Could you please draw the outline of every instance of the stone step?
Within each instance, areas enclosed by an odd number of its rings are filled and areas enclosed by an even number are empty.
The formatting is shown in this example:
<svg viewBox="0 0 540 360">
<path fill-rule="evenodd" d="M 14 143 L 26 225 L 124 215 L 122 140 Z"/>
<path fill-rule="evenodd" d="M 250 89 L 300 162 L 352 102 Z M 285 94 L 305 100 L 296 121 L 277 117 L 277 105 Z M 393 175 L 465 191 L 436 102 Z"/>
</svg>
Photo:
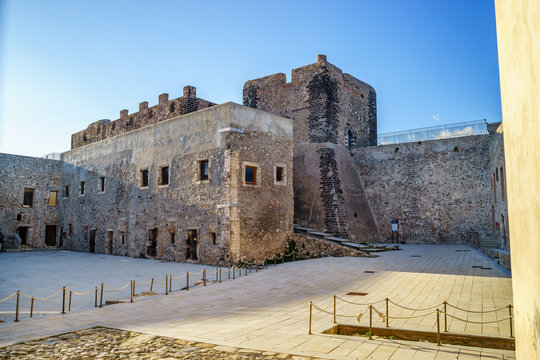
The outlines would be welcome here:
<svg viewBox="0 0 540 360">
<path fill-rule="evenodd" d="M 345 242 L 341 244 L 351 247 L 353 247 L 359 249 L 362 247 L 360 244 L 349 242 Z"/>
<path fill-rule="evenodd" d="M 308 234 L 322 237 L 331 236 L 333 235 L 321 232 L 313 231 L 308 231 Z"/>
<path fill-rule="evenodd" d="M 294 226 L 294 230 L 298 230 L 306 232 L 311 231 L 315 231 L 315 229 L 304 227 L 298 226 Z"/>
<path fill-rule="evenodd" d="M 325 236 L 325 240 L 326 239 L 342 243 L 345 242 L 350 242 L 350 240 L 336 237 L 332 236 Z"/>
</svg>

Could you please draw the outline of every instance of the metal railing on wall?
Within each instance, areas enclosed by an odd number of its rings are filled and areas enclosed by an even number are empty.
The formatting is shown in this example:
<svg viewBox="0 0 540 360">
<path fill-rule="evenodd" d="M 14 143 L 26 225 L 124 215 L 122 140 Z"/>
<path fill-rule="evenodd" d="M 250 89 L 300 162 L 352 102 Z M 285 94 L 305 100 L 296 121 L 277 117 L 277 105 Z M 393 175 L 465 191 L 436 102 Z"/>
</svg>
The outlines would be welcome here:
<svg viewBox="0 0 540 360">
<path fill-rule="evenodd" d="M 80 292 L 65 286 L 47 297 L 36 297 L 18 290 L 0 301 L 2 303 L 15 297 L 15 311 L 9 314 L 15 314 L 15 322 L 19 322 L 22 313 L 28 313 L 31 319 L 36 312 L 35 307 L 36 303 L 57 303 L 61 301 L 60 310 L 61 315 L 71 311 L 73 296 L 81 296 L 94 295 L 94 307 L 103 308 L 106 293 L 119 292 L 129 288 L 129 302 L 133 304 L 137 289 L 148 287 L 148 291 L 153 295 L 158 295 L 155 291 L 158 285 L 165 291 L 160 294 L 168 295 L 174 291 L 188 290 L 199 285 L 205 286 L 209 283 L 222 283 L 223 272 L 227 270 L 227 279 L 234 279 L 245 276 L 254 271 L 258 272 L 263 269 L 267 269 L 269 264 L 275 266 L 280 263 L 301 260 L 306 252 L 293 250 L 288 253 L 283 253 L 259 260 L 245 261 L 225 267 L 219 266 L 213 271 L 203 270 L 196 272 L 187 272 L 179 276 L 167 274 L 160 280 L 152 278 L 146 283 L 131 280 L 119 288 L 113 288 L 104 283 L 100 284 L 85 292 Z M 173 283 L 173 280 L 179 280 L 185 278 L 185 282 Z M 200 280 L 195 280 L 190 286 L 190 279 L 200 278 Z M 28 299 L 27 304 L 21 305 L 23 299 Z M 177 289 L 173 291 L 173 285 L 180 284 Z M 141 294 L 145 294 L 144 290 Z"/>
</svg>

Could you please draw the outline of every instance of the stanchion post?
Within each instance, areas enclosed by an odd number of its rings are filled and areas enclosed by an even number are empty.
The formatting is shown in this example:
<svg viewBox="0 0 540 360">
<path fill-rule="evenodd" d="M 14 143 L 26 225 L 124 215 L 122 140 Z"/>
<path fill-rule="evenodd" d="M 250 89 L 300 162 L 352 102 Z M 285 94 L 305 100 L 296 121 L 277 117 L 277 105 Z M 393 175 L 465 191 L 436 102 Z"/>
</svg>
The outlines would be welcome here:
<svg viewBox="0 0 540 360">
<path fill-rule="evenodd" d="M 445 332 L 449 331 L 447 329 L 447 302 L 445 301 L 443 302 L 444 310 L 444 332 Z"/>
<path fill-rule="evenodd" d="M 20 291 L 17 291 L 16 302 L 16 314 L 14 323 L 15 322 L 19 322 L 19 311 L 20 295 Z"/>
<path fill-rule="evenodd" d="M 215 282 L 218 282 L 218 269 L 216 269 L 215 273 L 216 277 Z"/>
<path fill-rule="evenodd" d="M 96 286 L 95 291 L 95 307 L 99 306 L 97 305 L 98 291 L 98 286 Z"/>
<path fill-rule="evenodd" d="M 68 312 L 72 311 L 71 310 L 71 304 L 72 296 L 72 292 L 70 289 L 69 297 L 68 308 Z"/>
<path fill-rule="evenodd" d="M 65 286 L 63 286 L 62 291 L 62 312 L 60 313 L 65 314 L 65 300 L 66 290 Z"/>
<path fill-rule="evenodd" d="M 203 286 L 206 286 L 206 280 L 207 282 L 206 275 L 206 269 L 203 269 Z"/>
<path fill-rule="evenodd" d="M 230 281 L 231 276 L 230 278 L 230 271 L 231 267 L 232 266 L 228 265 L 228 278 Z"/>
<path fill-rule="evenodd" d="M 334 293 L 333 298 L 333 323 L 336 323 L 336 296 Z"/>
<path fill-rule="evenodd" d="M 101 286 L 100 304 L 99 307 L 101 308 L 103 305 L 103 297 L 104 287 L 104 283 L 102 283 Z"/>
<path fill-rule="evenodd" d="M 248 274 L 248 267 L 250 266 L 246 265 L 245 266 L 245 276 L 249 275 Z"/>
<path fill-rule="evenodd" d="M 385 299 L 386 305 L 386 327 L 389 327 L 389 299 L 387 298 Z"/>
<path fill-rule="evenodd" d="M 152 292 L 153 288 L 154 278 L 151 278 L 150 292 Z"/>
<path fill-rule="evenodd" d="M 309 329 L 308 334 L 311 335 L 312 333 L 312 306 L 312 301 L 310 301 L 309 308 Z"/>
<path fill-rule="evenodd" d="M 173 277 L 171 273 L 169 276 L 169 293 L 173 292 L 172 291 L 172 279 Z"/>
<path fill-rule="evenodd" d="M 222 269 L 220 264 L 219 269 L 219 283 L 223 282 L 222 281 Z"/>
<path fill-rule="evenodd" d="M 236 272 L 235 266 L 234 264 L 232 268 L 233 272 L 233 279 L 234 281 L 236 274 L 235 276 Z"/>
<path fill-rule="evenodd" d="M 134 282 L 132 279 L 130 282 L 131 287 L 130 288 L 130 302 L 133 303 L 134 287 Z"/>
<path fill-rule="evenodd" d="M 189 272 L 186 272 L 186 290 L 189 290 Z"/>
<path fill-rule="evenodd" d="M 31 302 L 30 317 L 34 316 L 33 315 L 34 301 L 34 297 L 31 298 Z"/>
<path fill-rule="evenodd" d="M 437 316 L 437 346 L 441 346 L 440 333 L 440 310 L 438 309 L 436 310 Z"/>
<path fill-rule="evenodd" d="M 133 280 L 133 283 L 132 294 L 134 298 L 136 291 L 136 282 L 137 281 Z"/>
<path fill-rule="evenodd" d="M 165 295 L 168 295 L 168 275 L 166 275 L 165 278 Z"/>
<path fill-rule="evenodd" d="M 510 337 L 513 338 L 513 323 L 512 318 L 513 320 L 512 313 L 512 305 L 510 304 L 508 305 L 509 313 L 510 331 Z"/>
<path fill-rule="evenodd" d="M 373 331 L 372 326 L 372 315 L 373 305 L 370 305 L 369 307 L 370 311 L 369 322 L 369 339 L 372 340 Z"/>
<path fill-rule="evenodd" d="M 268 267 L 268 262 L 266 257 L 264 261 L 265 263 L 265 269 L 269 268 Z"/>
</svg>

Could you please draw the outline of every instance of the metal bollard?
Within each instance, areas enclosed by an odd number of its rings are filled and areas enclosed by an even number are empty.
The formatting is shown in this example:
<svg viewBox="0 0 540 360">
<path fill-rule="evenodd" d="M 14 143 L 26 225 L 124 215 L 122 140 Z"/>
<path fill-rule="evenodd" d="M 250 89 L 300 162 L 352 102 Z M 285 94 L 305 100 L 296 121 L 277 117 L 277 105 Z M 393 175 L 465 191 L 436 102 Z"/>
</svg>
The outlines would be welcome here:
<svg viewBox="0 0 540 360">
<path fill-rule="evenodd" d="M 309 308 L 309 329 L 308 334 L 311 335 L 312 333 L 312 306 L 312 301 L 310 301 Z"/>
<path fill-rule="evenodd" d="M 132 279 L 130 282 L 131 287 L 130 288 L 130 302 L 133 303 L 134 287 L 134 282 Z"/>
<path fill-rule="evenodd" d="M 389 327 L 389 300 L 388 298 L 384 299 L 386 300 L 386 327 Z"/>
<path fill-rule="evenodd" d="M 150 292 L 152 292 L 153 288 L 154 278 L 151 278 Z"/>
<path fill-rule="evenodd" d="M 441 310 L 437 309 L 437 346 L 441 346 L 440 337 L 440 311 Z"/>
<path fill-rule="evenodd" d="M 168 295 L 168 275 L 166 275 L 165 278 L 165 295 Z"/>
<path fill-rule="evenodd" d="M 102 283 L 101 286 L 101 290 L 100 303 L 99 307 L 101 308 L 103 305 L 103 297 L 104 287 L 104 283 Z"/>
<path fill-rule="evenodd" d="M 372 328 L 372 313 L 373 305 L 370 305 L 369 307 L 370 311 L 369 324 L 369 339 L 372 340 L 373 331 Z"/>
<path fill-rule="evenodd" d="M 203 286 L 206 286 L 206 280 L 207 282 L 206 275 L 206 269 L 203 269 Z"/>
<path fill-rule="evenodd" d="M 336 296 L 334 293 L 333 298 L 333 323 L 336 323 Z"/>
<path fill-rule="evenodd" d="M 16 304 L 16 315 L 14 323 L 15 322 L 19 322 L 19 311 L 20 295 L 20 291 L 17 291 Z"/>
<path fill-rule="evenodd" d="M 30 317 L 34 316 L 33 315 L 34 301 L 34 297 L 31 298 L 31 302 Z"/>
<path fill-rule="evenodd" d="M 513 338 L 513 331 L 512 326 L 513 328 L 513 323 L 512 318 L 513 320 L 512 313 L 512 305 L 510 304 L 508 305 L 509 313 L 510 329 L 510 337 Z"/>
<path fill-rule="evenodd" d="M 449 331 L 447 329 L 447 302 L 445 301 L 443 302 L 444 308 L 444 332 L 445 332 Z"/>
<path fill-rule="evenodd" d="M 71 310 L 71 304 L 72 296 L 72 292 L 70 289 L 69 297 L 68 308 L 68 312 L 72 311 Z"/>
<path fill-rule="evenodd" d="M 63 295 L 62 304 L 62 312 L 60 313 L 65 314 L 65 297 L 66 289 L 64 285 L 62 289 L 63 294 L 62 297 Z"/>
</svg>

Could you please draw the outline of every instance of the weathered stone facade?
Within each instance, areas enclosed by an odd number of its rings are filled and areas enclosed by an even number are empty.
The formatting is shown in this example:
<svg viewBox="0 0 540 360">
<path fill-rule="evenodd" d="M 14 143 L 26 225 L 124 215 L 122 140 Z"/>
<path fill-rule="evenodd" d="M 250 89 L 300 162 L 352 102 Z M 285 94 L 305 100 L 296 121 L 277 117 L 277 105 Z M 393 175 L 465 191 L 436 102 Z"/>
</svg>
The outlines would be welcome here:
<svg viewBox="0 0 540 360">
<path fill-rule="evenodd" d="M 282 73 L 247 81 L 244 86 L 244 105 L 293 119 L 294 137 L 294 164 L 295 221 L 306 226 L 314 227 L 344 238 L 349 238 L 356 241 L 368 239 L 372 241 L 380 241 L 375 219 L 364 193 L 362 184 L 349 154 L 361 147 L 376 144 L 377 126 L 375 90 L 367 84 L 343 72 L 335 66 L 329 63 L 324 55 L 318 55 L 316 63 L 292 70 L 291 82 L 286 83 L 286 76 Z M 349 179 L 354 183 L 350 187 Z"/>
<path fill-rule="evenodd" d="M 61 161 L 13 155 L 0 153 L 0 232 L 5 236 L 12 234 L 19 234 L 23 245 L 31 247 L 41 247 L 62 245 L 59 235 L 58 222 L 58 202 L 53 200 L 57 194 L 56 200 L 60 198 L 60 175 Z M 25 200 L 25 188 L 27 194 Z"/>
<path fill-rule="evenodd" d="M 71 229 L 64 244 L 68 249 L 133 256 L 155 256 L 161 259 L 180 261 L 196 261 L 213 264 L 222 261 L 235 261 L 270 256 L 286 247 L 288 238 L 292 233 L 293 207 L 292 179 L 290 174 L 293 164 L 292 125 L 290 120 L 232 103 L 226 103 L 214 107 L 171 119 L 118 136 L 71 150 L 63 154 L 62 171 L 62 186 L 70 188 L 69 195 L 62 199 L 60 211 L 61 223 L 65 229 Z M 256 169 L 253 184 L 246 182 L 246 168 Z M 277 167 L 282 168 L 282 178 L 277 182 L 274 176 Z M 206 172 L 200 170 L 205 162 L 209 165 Z M 163 171 L 167 168 L 166 182 Z"/>
<path fill-rule="evenodd" d="M 196 88 L 192 86 L 185 86 L 183 89 L 183 96 L 172 100 L 168 99 L 169 95 L 165 93 L 160 95 L 158 105 L 148 108 L 148 102 L 141 102 L 139 105 L 139 111 L 128 115 L 128 110 L 125 109 L 120 111 L 120 118 L 114 121 L 106 120 L 99 120 L 89 125 L 86 129 L 72 135 L 71 144 L 72 149 L 129 132 L 136 129 L 189 113 L 216 105 L 216 104 L 196 97 Z"/>
<path fill-rule="evenodd" d="M 364 182 L 367 196 L 377 219 L 382 239 L 391 239 L 391 220 L 399 220 L 399 239 L 410 243 L 445 244 L 471 244 L 480 237 L 491 235 L 491 199 L 489 178 L 491 134 L 429 141 L 388 145 L 358 149 L 355 158 L 360 175 Z"/>
<path fill-rule="evenodd" d="M 505 178 L 506 180 L 503 135 L 503 128 L 502 124 L 494 124 L 495 129 L 491 129 L 492 136 L 492 140 L 490 144 L 490 156 L 491 160 L 490 164 L 491 184 L 491 198 L 492 202 L 491 206 L 492 234 L 499 244 L 499 248 L 509 250 L 508 211 Z"/>
</svg>

